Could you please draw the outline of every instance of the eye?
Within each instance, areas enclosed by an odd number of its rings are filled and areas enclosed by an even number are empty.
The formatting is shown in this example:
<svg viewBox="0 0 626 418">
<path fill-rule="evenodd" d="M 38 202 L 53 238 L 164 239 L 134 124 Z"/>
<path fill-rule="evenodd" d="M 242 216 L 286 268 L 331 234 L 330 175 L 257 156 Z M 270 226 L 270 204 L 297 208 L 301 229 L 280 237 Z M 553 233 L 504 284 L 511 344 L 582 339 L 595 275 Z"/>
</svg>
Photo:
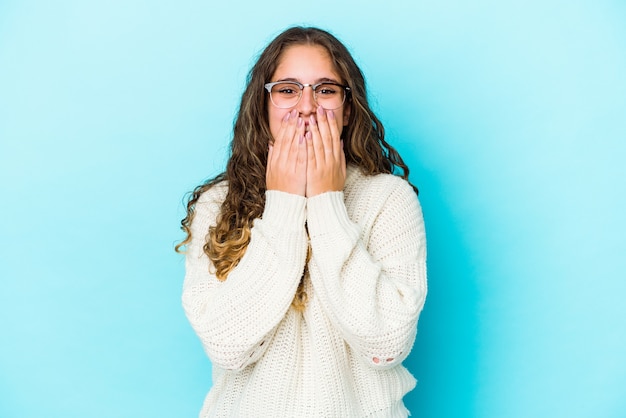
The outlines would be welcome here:
<svg viewBox="0 0 626 418">
<path fill-rule="evenodd" d="M 316 94 L 319 95 L 326 96 L 330 96 L 338 94 L 340 91 L 340 87 L 332 84 L 323 84 L 319 86 L 318 86 L 316 90 Z"/>
<path fill-rule="evenodd" d="M 273 87 L 272 92 L 278 94 L 286 96 L 297 96 L 300 92 L 300 88 L 296 84 L 288 83 L 280 83 L 282 84 L 278 84 Z"/>
</svg>

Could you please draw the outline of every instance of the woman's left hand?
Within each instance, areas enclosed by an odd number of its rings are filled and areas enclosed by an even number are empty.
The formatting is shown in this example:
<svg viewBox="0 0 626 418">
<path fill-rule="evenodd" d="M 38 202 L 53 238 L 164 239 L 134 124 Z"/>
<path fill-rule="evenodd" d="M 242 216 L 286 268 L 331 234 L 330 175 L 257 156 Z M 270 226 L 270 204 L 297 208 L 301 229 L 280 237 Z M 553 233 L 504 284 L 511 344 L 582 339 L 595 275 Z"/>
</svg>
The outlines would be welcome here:
<svg viewBox="0 0 626 418">
<path fill-rule="evenodd" d="M 326 110 L 319 106 L 315 116 L 311 115 L 309 122 L 309 130 L 306 134 L 307 150 L 307 170 L 306 197 L 311 197 L 329 191 L 342 191 L 345 183 L 346 175 L 346 161 L 335 116 L 332 110 Z"/>
</svg>

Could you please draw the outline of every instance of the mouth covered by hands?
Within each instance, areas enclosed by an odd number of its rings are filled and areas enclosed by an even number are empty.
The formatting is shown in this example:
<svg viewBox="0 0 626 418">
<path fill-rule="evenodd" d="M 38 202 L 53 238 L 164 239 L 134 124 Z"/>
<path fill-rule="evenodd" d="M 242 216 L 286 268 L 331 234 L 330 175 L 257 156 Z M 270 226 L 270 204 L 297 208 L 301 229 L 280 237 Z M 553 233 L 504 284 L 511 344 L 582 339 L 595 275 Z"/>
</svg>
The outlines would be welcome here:
<svg viewBox="0 0 626 418">
<path fill-rule="evenodd" d="M 298 115 L 298 111 L 294 109 L 283 118 L 281 127 L 273 142 L 269 147 L 266 174 L 266 190 L 277 190 L 308 197 L 312 197 L 328 191 L 342 191 L 344 186 L 346 175 L 346 163 L 339 129 L 333 110 L 325 110 L 319 105 L 316 112 L 305 119 Z"/>
</svg>

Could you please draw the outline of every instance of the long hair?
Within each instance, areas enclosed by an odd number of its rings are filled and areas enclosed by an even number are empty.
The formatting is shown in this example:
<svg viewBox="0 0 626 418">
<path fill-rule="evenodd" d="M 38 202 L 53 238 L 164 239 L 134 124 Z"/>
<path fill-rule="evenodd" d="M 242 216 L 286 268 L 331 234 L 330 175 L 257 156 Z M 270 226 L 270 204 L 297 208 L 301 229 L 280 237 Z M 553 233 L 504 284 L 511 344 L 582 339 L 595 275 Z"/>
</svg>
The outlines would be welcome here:
<svg viewBox="0 0 626 418">
<path fill-rule="evenodd" d="M 408 181 L 409 170 L 396 150 L 385 141 L 383 125 L 368 106 L 365 81 L 362 73 L 347 49 L 339 40 L 326 31 L 310 27 L 292 27 L 279 34 L 263 51 L 248 75 L 246 88 L 243 94 L 234 125 L 233 136 L 230 146 L 230 154 L 225 171 L 195 188 L 187 203 L 187 215 L 181 222 L 181 227 L 187 237 L 174 248 L 178 251 L 192 240 L 190 226 L 194 216 L 195 205 L 202 194 L 218 183 L 227 181 L 228 190 L 215 226 L 210 227 L 203 250 L 214 265 L 216 277 L 220 280 L 225 280 L 244 254 L 250 239 L 251 229 L 254 219 L 261 217 L 265 205 L 266 171 L 268 145 L 273 139 L 269 128 L 268 111 L 268 97 L 263 85 L 270 81 L 279 63 L 284 50 L 295 45 L 319 45 L 326 49 L 337 72 L 351 91 L 345 106 L 351 106 L 348 124 L 343 129 L 342 135 L 346 162 L 359 167 L 364 174 L 371 175 L 382 173 L 397 174 Z"/>
</svg>

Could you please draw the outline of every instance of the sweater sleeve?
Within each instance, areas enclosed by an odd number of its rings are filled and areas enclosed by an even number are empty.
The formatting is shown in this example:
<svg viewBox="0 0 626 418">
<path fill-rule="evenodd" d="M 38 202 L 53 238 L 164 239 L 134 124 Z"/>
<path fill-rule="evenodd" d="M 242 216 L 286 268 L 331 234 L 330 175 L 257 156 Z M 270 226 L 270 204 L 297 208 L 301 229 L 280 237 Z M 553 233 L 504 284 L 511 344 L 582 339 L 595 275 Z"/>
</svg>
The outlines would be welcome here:
<svg viewBox="0 0 626 418">
<path fill-rule="evenodd" d="M 349 218 L 345 204 L 343 192 L 329 192 L 308 199 L 307 218 L 313 256 L 309 265 L 312 283 L 323 307 L 330 320 L 343 336 L 351 348 L 373 367 L 392 367 L 405 359 L 412 347 L 416 334 L 418 317 L 423 307 L 427 290 L 426 281 L 426 246 L 424 225 L 421 208 L 414 192 L 406 182 L 394 182 L 393 190 L 380 193 L 387 196 L 371 224 L 371 230 L 365 231 Z"/>
<path fill-rule="evenodd" d="M 213 364 L 225 369 L 239 370 L 256 361 L 262 356 L 278 325 L 287 311 L 295 294 L 304 267 L 307 245 L 305 222 L 305 198 L 278 191 L 267 191 L 264 211 L 261 219 L 256 219 L 251 230 L 251 238 L 244 255 L 224 281 L 219 281 L 214 274 L 214 268 L 203 249 L 210 225 L 214 225 L 222 203 L 213 189 L 224 186 L 216 186 L 204 194 L 196 204 L 194 218 L 191 225 L 192 240 L 187 248 L 185 281 L 183 287 L 182 303 L 186 314 Z"/>
</svg>

